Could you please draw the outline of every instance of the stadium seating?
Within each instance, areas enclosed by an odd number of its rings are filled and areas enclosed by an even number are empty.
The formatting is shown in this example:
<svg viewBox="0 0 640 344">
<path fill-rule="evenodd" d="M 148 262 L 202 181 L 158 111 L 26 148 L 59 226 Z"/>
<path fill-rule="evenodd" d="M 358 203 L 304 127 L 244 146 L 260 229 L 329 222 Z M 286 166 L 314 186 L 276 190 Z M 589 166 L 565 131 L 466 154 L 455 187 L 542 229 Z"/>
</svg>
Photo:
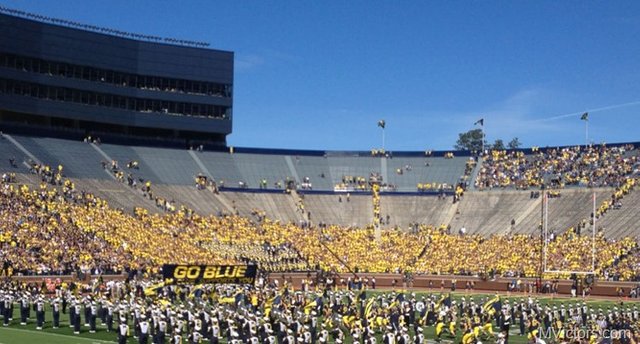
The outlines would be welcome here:
<svg viewBox="0 0 640 344">
<path fill-rule="evenodd" d="M 383 195 L 381 199 L 382 217 L 386 220 L 386 216 L 389 215 L 389 223 L 386 223 L 382 226 L 393 227 L 397 226 L 402 229 L 406 229 L 413 224 L 432 224 L 437 225 L 450 223 L 451 218 L 455 214 L 456 204 L 452 203 L 451 197 L 447 197 L 407 195 L 400 196 L 388 195 Z"/>
<path fill-rule="evenodd" d="M 24 163 L 29 158 L 26 158 L 24 153 L 20 151 L 17 147 L 6 138 L 2 135 L 0 135 L 0 166 L 1 172 L 9 172 L 26 173 L 28 170 Z M 14 161 L 14 165 L 10 163 L 10 159 Z"/>
<path fill-rule="evenodd" d="M 598 200 L 607 199 L 613 191 L 613 189 L 598 189 L 594 190 L 580 189 L 567 189 L 560 191 L 560 197 L 549 198 L 548 215 L 548 231 L 553 232 L 560 233 L 580 223 L 585 219 L 589 219 L 593 209 L 592 196 L 594 191 Z M 535 233 L 540 230 L 541 218 L 540 206 L 528 214 L 516 228 L 516 233 Z"/>
<path fill-rule="evenodd" d="M 596 223 L 598 228 L 602 230 L 607 237 L 621 237 L 630 236 L 628 237 L 638 236 L 637 227 L 640 222 L 640 212 L 638 212 L 637 205 L 640 204 L 640 193 L 637 191 L 631 191 L 622 198 L 618 206 L 614 207 L 605 214 L 597 219 Z"/>
<path fill-rule="evenodd" d="M 94 149 L 88 144 L 73 141 L 49 138 L 38 138 L 19 136 L 13 136 L 23 147 L 36 157 L 43 163 L 54 167 L 62 164 L 66 169 L 64 173 L 66 177 L 81 178 L 89 178 L 102 179 L 108 176 L 101 167 L 100 161 L 100 157 Z"/>
<path fill-rule="evenodd" d="M 356 227 L 364 227 L 373 223 L 373 208 L 370 196 L 366 195 L 356 194 L 350 195 L 348 201 L 346 193 L 342 193 L 337 195 L 309 194 L 304 194 L 304 205 L 306 210 L 311 213 L 311 221 L 315 224 L 322 222 L 326 224 L 334 224 L 347 227 L 351 226 Z"/>
<path fill-rule="evenodd" d="M 233 214 L 234 210 L 231 204 L 226 199 L 224 195 L 216 194 L 210 190 L 198 190 L 192 185 L 174 185 L 158 184 L 153 187 L 157 195 L 166 199 L 178 199 L 180 203 L 197 212 L 200 214 Z"/>
<path fill-rule="evenodd" d="M 521 215 L 525 215 L 529 212 L 534 212 L 539 215 L 538 200 L 532 199 L 528 193 L 515 191 L 506 191 L 476 192 L 473 191 L 465 193 L 464 198 L 457 206 L 456 215 L 450 223 L 453 231 L 458 231 L 464 228 L 468 233 L 491 234 L 504 234 L 510 232 L 512 219 L 517 223 L 515 227 L 523 227 L 523 232 L 530 232 L 535 228 L 525 227 L 517 221 Z"/>
<path fill-rule="evenodd" d="M 417 158 L 396 157 L 387 160 L 388 177 L 387 182 L 396 186 L 398 191 L 415 191 L 417 184 L 422 183 L 445 184 L 453 186 L 464 179 L 466 163 L 470 157 L 456 157 L 449 159 L 431 157 L 423 158 Z"/>
<path fill-rule="evenodd" d="M 1 235 L 3 257 L 13 271 L 26 274 L 77 271 L 122 271 L 128 269 L 155 269 L 165 261 L 221 263 L 263 261 L 274 271 L 315 267 L 338 271 L 399 272 L 478 274 L 492 271 L 496 274 L 534 276 L 537 272 L 540 250 L 540 239 L 524 235 L 483 237 L 478 235 L 448 235 L 445 228 L 436 228 L 422 225 L 409 231 L 383 230 L 380 242 L 375 242 L 373 229 L 330 226 L 309 228 L 270 219 L 266 216 L 256 219 L 235 216 L 215 217 L 201 217 L 184 207 L 170 214 L 152 215 L 139 207 L 133 216 L 111 208 L 107 202 L 87 193 L 72 192 L 63 194 L 43 184 L 34 190 L 14 184 L 3 184 L 1 200 L 4 226 Z M 591 244 L 589 236 L 580 236 L 569 230 L 549 243 L 549 259 L 555 270 L 584 270 L 589 264 Z M 607 241 L 599 234 L 596 267 L 601 273 L 637 248 L 636 240 L 627 238 L 617 241 Z M 287 247 L 283 256 L 275 255 L 271 247 Z M 38 215 L 21 221 L 22 214 Z M 274 209 L 276 213 L 283 213 L 283 209 Z"/>
<path fill-rule="evenodd" d="M 154 184 L 166 184 L 193 185 L 193 180 L 194 176 L 201 172 L 186 150 L 169 149 L 165 149 L 145 147 L 130 147 L 104 144 L 100 144 L 100 149 L 104 151 L 111 159 L 117 161 L 121 169 L 125 169 L 128 162 L 133 161 L 137 161 L 139 165 L 138 169 L 131 171 L 136 177 L 151 181 Z"/>
<path fill-rule="evenodd" d="M 420 273 L 495 274 L 535 276 L 540 254 L 539 230 L 542 193 L 537 187 L 542 181 L 549 186 L 549 231 L 555 234 L 550 244 L 550 264 L 557 270 L 590 268 L 590 222 L 593 192 L 596 196 L 598 239 L 597 270 L 600 275 L 618 279 L 632 279 L 640 272 L 636 240 L 639 196 L 634 188 L 637 169 L 637 151 L 629 146 L 562 149 L 516 153 L 490 153 L 476 167 L 470 157 L 427 157 L 419 155 L 384 157 L 361 153 L 335 152 L 305 154 L 251 151 L 225 152 L 98 144 L 49 138 L 3 135 L 0 141 L 0 172 L 16 176 L 3 181 L 1 253 L 15 271 L 26 274 L 94 270 L 116 272 L 137 268 L 154 269 L 166 261 L 226 263 L 256 261 L 275 271 L 316 268 L 341 271 L 412 271 Z M 370 179 L 379 180 L 383 186 L 379 204 L 381 231 L 380 243 L 373 240 L 375 219 Z M 417 184 L 454 185 L 462 180 L 478 187 L 443 193 L 434 188 L 431 193 L 417 192 Z M 70 245 L 73 256 L 60 258 L 62 242 Z M 38 214 L 24 223 L 19 214 Z M 502 171 L 499 177 L 487 171 Z"/>
<path fill-rule="evenodd" d="M 481 189 L 487 189 L 507 187 L 515 187 L 521 189 L 526 189 L 532 187 L 538 187 L 542 184 L 564 186 L 588 186 L 599 187 L 619 185 L 625 177 L 638 168 L 638 155 L 629 153 L 636 150 L 633 145 L 626 145 L 610 147 L 603 145 L 597 145 L 586 147 L 569 147 L 559 148 L 533 149 L 527 154 L 523 151 L 491 151 L 483 157 L 483 163 L 474 185 Z"/>
</svg>

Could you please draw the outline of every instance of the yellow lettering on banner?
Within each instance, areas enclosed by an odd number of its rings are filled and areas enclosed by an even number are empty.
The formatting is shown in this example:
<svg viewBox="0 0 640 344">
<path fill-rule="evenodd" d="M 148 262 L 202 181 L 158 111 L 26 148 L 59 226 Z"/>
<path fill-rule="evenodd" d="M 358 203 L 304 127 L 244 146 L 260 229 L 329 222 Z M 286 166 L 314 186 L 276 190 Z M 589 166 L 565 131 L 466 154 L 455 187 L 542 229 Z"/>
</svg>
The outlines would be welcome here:
<svg viewBox="0 0 640 344">
<path fill-rule="evenodd" d="M 215 276 L 218 268 L 214 266 L 207 266 L 204 272 L 203 277 L 205 280 L 208 279 L 213 279 Z"/>
<path fill-rule="evenodd" d="M 177 279 L 183 279 L 186 277 L 187 267 L 185 266 L 177 266 L 174 271 L 174 277 Z"/>
<path fill-rule="evenodd" d="M 191 279 L 195 279 L 199 277 L 200 273 L 201 270 L 199 266 L 190 266 L 187 273 L 187 278 Z"/>
<path fill-rule="evenodd" d="M 239 266 L 241 267 L 237 267 L 235 276 L 238 277 L 244 277 L 246 275 L 246 271 L 247 267 L 245 266 Z"/>
<path fill-rule="evenodd" d="M 231 267 L 217 267 L 216 278 L 233 277 L 233 275 L 230 275 L 228 274 L 229 270 L 234 269 Z"/>
<path fill-rule="evenodd" d="M 173 277 L 178 280 L 182 280 L 187 279 L 194 280 L 201 277 L 205 280 L 220 280 L 229 279 L 230 281 L 234 279 L 246 277 L 247 271 L 247 266 L 205 266 L 204 269 L 200 266 L 195 266 L 181 265 L 174 268 Z"/>
</svg>

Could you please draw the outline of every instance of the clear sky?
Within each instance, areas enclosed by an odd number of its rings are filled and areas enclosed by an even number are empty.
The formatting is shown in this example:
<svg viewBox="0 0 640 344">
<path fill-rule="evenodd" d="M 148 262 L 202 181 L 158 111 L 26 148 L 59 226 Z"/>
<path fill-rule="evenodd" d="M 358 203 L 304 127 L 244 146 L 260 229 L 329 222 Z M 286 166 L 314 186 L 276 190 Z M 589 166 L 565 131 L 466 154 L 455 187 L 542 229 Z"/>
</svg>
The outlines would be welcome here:
<svg viewBox="0 0 640 344">
<path fill-rule="evenodd" d="M 337 1 L 189 1 L 142 0 L 132 1 L 45 0 L 29 1 L 0 0 L 0 4 L 17 9 L 131 32 L 210 42 L 212 47 L 235 52 L 234 125 L 228 144 L 237 146 L 342 150 L 366 150 L 381 146 L 381 130 L 376 124 L 379 119 L 386 120 L 386 149 L 393 150 L 451 149 L 460 132 L 472 129 L 475 121 L 484 117 L 487 140 L 519 138 L 525 146 L 547 146 L 581 144 L 585 142 L 585 123 L 579 119 L 581 112 L 590 111 L 589 136 L 595 142 L 640 141 L 640 1 L 389 1 L 363 0 Z"/>
</svg>

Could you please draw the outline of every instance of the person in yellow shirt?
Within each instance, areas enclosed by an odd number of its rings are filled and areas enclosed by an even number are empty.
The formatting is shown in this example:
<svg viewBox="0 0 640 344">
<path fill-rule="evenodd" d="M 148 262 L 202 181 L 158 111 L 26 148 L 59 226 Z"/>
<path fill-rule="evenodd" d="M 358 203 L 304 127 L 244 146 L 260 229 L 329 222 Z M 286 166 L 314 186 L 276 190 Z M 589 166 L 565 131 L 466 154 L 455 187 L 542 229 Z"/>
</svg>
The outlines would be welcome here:
<svg viewBox="0 0 640 344">
<path fill-rule="evenodd" d="M 484 324 L 481 329 L 483 333 L 489 336 L 489 338 L 493 338 L 494 336 L 493 327 L 492 323 L 491 316 L 490 314 L 485 314 L 484 317 Z"/>
<path fill-rule="evenodd" d="M 436 323 L 435 330 L 436 341 L 440 342 L 441 341 L 441 337 L 446 328 L 444 320 L 442 317 L 439 317 Z"/>
<path fill-rule="evenodd" d="M 536 318 L 533 318 L 528 321 L 528 333 L 527 338 L 531 341 L 535 341 L 538 337 L 540 323 L 539 322 Z"/>
<path fill-rule="evenodd" d="M 455 337 L 456 335 L 456 322 L 454 318 L 451 318 L 449 322 L 449 331 L 451 335 L 451 336 Z"/>
<path fill-rule="evenodd" d="M 461 342 L 463 344 L 472 344 L 475 342 L 476 338 L 476 337 L 473 330 L 472 329 L 468 329 L 462 337 Z"/>
</svg>

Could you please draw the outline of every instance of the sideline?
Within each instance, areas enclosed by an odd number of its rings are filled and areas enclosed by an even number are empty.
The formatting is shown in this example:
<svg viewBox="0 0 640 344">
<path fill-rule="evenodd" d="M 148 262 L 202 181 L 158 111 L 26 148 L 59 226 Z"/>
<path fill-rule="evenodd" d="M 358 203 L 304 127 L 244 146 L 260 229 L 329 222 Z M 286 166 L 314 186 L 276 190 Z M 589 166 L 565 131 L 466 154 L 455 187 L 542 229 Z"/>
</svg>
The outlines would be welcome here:
<svg viewBox="0 0 640 344">
<path fill-rule="evenodd" d="M 11 331 L 31 334 L 32 335 L 36 335 L 51 336 L 65 338 L 72 338 L 76 340 L 95 343 L 114 343 L 117 341 L 109 341 L 103 340 L 84 337 L 67 335 L 48 332 L 44 332 L 25 329 L 20 329 L 8 327 L 0 327 L 0 331 Z"/>
</svg>

